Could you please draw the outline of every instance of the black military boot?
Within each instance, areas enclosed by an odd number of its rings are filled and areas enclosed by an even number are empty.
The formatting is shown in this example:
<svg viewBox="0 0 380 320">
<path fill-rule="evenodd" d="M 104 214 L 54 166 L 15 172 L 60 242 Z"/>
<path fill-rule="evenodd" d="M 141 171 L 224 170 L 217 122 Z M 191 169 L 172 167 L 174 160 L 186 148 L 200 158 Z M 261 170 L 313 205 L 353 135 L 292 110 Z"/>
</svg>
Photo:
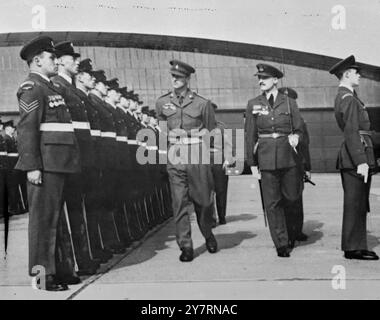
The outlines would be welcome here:
<svg viewBox="0 0 380 320">
<path fill-rule="evenodd" d="M 193 260 L 193 254 L 194 256 L 193 248 L 181 248 L 182 252 L 179 258 L 181 262 L 189 262 Z"/>
</svg>

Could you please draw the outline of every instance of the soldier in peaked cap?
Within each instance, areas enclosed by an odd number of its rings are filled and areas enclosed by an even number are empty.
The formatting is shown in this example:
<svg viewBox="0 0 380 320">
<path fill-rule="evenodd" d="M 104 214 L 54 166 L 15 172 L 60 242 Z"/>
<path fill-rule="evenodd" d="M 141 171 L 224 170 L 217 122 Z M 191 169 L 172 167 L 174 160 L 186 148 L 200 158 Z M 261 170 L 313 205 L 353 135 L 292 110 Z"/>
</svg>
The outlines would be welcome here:
<svg viewBox="0 0 380 320">
<path fill-rule="evenodd" d="M 369 198 L 372 170 L 374 170 L 376 165 L 371 137 L 370 124 L 369 117 L 364 104 L 358 97 L 355 88 L 359 86 L 360 78 L 360 67 L 356 64 L 355 57 L 352 55 L 347 58 L 340 61 L 329 70 L 330 73 L 335 75 L 339 80 L 339 86 L 337 95 L 335 99 L 335 117 L 338 125 L 344 136 L 344 141 L 342 144 L 338 155 L 337 166 L 341 173 L 341 178 L 344 191 L 343 225 L 342 230 L 342 243 L 341 248 L 346 259 L 373 260 L 378 260 L 379 258 L 375 252 L 368 250 L 367 241 L 367 230 L 366 223 L 369 210 Z"/>
<path fill-rule="evenodd" d="M 65 271 L 60 268 L 59 258 L 62 254 L 60 246 L 62 233 L 60 229 L 64 227 L 63 201 L 64 189 L 68 174 L 80 172 L 80 166 L 79 151 L 73 128 L 70 114 L 61 90 L 60 85 L 52 83 L 49 78 L 57 74 L 57 62 L 54 45 L 51 38 L 44 36 L 32 40 L 23 47 L 20 53 L 21 58 L 27 61 L 30 68 L 30 74 L 20 86 L 17 93 L 21 118 L 18 124 L 18 133 L 19 159 L 15 168 L 27 172 L 27 184 L 30 216 L 29 221 L 29 273 L 33 276 L 43 270 L 46 276 L 45 287 L 38 288 L 54 291 L 67 290 L 67 284 L 65 280 Z"/>
<path fill-rule="evenodd" d="M 215 114 L 210 100 L 205 99 L 189 89 L 190 77 L 195 71 L 193 67 L 179 60 L 170 60 L 173 91 L 161 96 L 156 103 L 157 118 L 161 121 L 166 121 L 169 131 L 169 151 L 174 150 L 188 158 L 191 143 L 199 146 L 200 152 L 209 152 L 205 142 L 202 137 L 207 130 L 212 131 L 216 126 Z M 175 221 L 177 242 L 181 250 L 180 261 L 185 262 L 193 260 L 193 245 L 191 237 L 191 228 L 188 209 L 189 200 L 193 202 L 199 227 L 206 241 L 206 248 L 211 253 L 217 252 L 217 243 L 212 231 L 213 220 L 212 215 L 212 198 L 213 182 L 210 164 L 202 163 L 201 155 L 196 163 L 190 163 L 184 159 L 178 165 L 170 155 L 167 167 L 172 195 L 172 202 Z"/>
<path fill-rule="evenodd" d="M 64 192 L 67 211 L 70 225 L 75 256 L 78 267 L 78 275 L 90 275 L 95 274 L 99 265 L 98 261 L 92 261 L 90 250 L 88 243 L 87 228 L 83 204 L 85 182 L 88 177 L 87 173 L 93 165 L 94 155 L 94 150 L 92 142 L 87 114 L 83 101 L 78 95 L 75 87 L 74 78 L 78 71 L 80 54 L 75 51 L 73 44 L 69 41 L 59 42 L 55 47 L 57 52 L 58 64 L 58 75 L 52 77 L 52 82 L 58 84 L 62 89 L 62 94 L 69 109 L 71 116 L 75 135 L 79 146 L 81 165 L 82 168 L 81 173 L 69 175 Z"/>
<path fill-rule="evenodd" d="M 266 64 L 258 64 L 256 76 L 258 76 L 259 84 L 262 94 L 249 101 L 246 111 L 245 131 L 246 137 L 247 163 L 252 167 L 252 173 L 260 170 L 264 204 L 267 213 L 270 232 L 279 257 L 289 257 L 291 250 L 285 215 L 285 206 L 290 205 L 299 198 L 302 184 L 298 183 L 301 179 L 296 160 L 293 153 L 302 135 L 302 120 L 295 100 L 290 98 L 279 92 L 277 88 L 278 80 L 283 77 L 283 73 L 273 66 Z"/>
</svg>

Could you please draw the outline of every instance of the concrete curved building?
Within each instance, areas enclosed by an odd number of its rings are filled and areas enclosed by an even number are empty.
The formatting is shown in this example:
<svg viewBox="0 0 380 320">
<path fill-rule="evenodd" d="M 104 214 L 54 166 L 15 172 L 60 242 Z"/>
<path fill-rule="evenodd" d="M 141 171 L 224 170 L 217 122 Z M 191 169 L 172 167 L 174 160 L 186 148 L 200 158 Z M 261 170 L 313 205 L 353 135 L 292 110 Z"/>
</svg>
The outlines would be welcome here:
<svg viewBox="0 0 380 320">
<path fill-rule="evenodd" d="M 283 70 L 286 76 L 281 84 L 295 88 L 299 95 L 298 104 L 308 124 L 311 135 L 311 153 L 314 171 L 332 171 L 335 167 L 336 150 L 342 140 L 336 127 L 332 109 L 338 81 L 327 72 L 330 66 L 350 54 L 355 54 L 364 69 L 360 95 L 369 107 L 380 107 L 380 61 L 375 53 L 380 51 L 380 43 L 367 41 L 376 33 L 377 22 L 375 10 L 380 10 L 380 4 L 374 4 L 364 11 L 351 0 L 342 1 L 343 8 L 335 8 L 334 1 L 327 0 L 320 4 L 311 4 L 297 0 L 285 1 L 274 0 L 268 5 L 258 1 L 222 1 L 174 0 L 82 1 L 65 0 L 23 1 L 19 0 L 0 5 L 0 85 L 2 89 L 0 97 L 0 111 L 4 118 L 8 117 L 17 118 L 18 108 L 15 94 L 27 71 L 26 65 L 19 57 L 20 48 L 25 41 L 41 33 L 46 33 L 56 41 L 71 40 L 83 56 L 91 58 L 97 68 L 104 69 L 108 77 L 118 77 L 121 85 L 125 85 L 139 93 L 145 104 L 153 108 L 155 100 L 170 88 L 168 68 L 168 61 L 173 58 L 181 59 L 193 65 L 197 71 L 191 83 L 192 88 L 200 94 L 213 100 L 219 106 L 218 117 L 230 127 L 238 128 L 243 126 L 243 113 L 248 99 L 260 93 L 254 75 L 257 62 L 269 62 Z M 332 22 L 342 12 L 347 19 L 345 29 L 335 30 Z M 363 26 L 363 16 L 368 24 Z"/>
</svg>

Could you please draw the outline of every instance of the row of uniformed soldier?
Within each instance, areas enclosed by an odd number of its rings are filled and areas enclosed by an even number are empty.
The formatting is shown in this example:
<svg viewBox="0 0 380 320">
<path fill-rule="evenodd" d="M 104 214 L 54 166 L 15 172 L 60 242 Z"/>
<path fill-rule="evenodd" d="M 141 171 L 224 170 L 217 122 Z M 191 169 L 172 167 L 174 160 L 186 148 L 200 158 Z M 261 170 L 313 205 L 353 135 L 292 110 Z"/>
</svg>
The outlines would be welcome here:
<svg viewBox="0 0 380 320">
<path fill-rule="evenodd" d="M 107 80 L 103 70 L 93 71 L 90 59 L 79 61 L 80 54 L 75 51 L 72 44 L 66 41 L 55 45 L 50 37 L 42 36 L 27 43 L 20 52 L 21 57 L 30 66 L 30 73 L 17 92 L 21 117 L 18 127 L 19 135 L 20 157 L 16 167 L 21 170 L 26 171 L 30 217 L 29 224 L 29 271 L 31 276 L 37 276 L 39 288 L 54 291 L 68 290 L 67 285 L 80 283 L 79 275 L 93 275 L 101 263 L 108 261 L 115 254 L 122 253 L 135 240 L 141 239 L 149 229 L 168 218 L 171 214 L 169 189 L 164 169 L 159 166 L 142 166 L 136 160 L 137 148 L 157 154 L 166 152 L 155 146 L 150 147 L 137 135 L 141 128 L 148 127 L 157 135 L 159 131 L 151 113 L 141 117 L 141 103 L 137 95 L 125 88 L 120 88 L 116 79 Z"/>
</svg>

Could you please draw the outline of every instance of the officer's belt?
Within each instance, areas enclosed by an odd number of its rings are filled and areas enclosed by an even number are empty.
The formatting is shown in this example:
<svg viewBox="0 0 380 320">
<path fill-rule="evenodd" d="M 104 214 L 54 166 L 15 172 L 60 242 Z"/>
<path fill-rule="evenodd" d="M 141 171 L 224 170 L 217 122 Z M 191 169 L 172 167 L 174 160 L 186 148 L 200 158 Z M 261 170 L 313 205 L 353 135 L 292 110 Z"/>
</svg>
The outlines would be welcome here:
<svg viewBox="0 0 380 320">
<path fill-rule="evenodd" d="M 146 146 L 146 149 L 149 150 L 154 150 L 154 151 L 158 150 L 158 147 L 156 146 Z"/>
<path fill-rule="evenodd" d="M 116 133 L 114 132 L 101 132 L 101 137 L 110 138 L 116 138 Z"/>
<path fill-rule="evenodd" d="M 53 131 L 60 132 L 74 132 L 74 128 L 72 124 L 73 123 L 56 123 L 52 122 L 50 123 L 41 123 L 40 126 L 40 131 L 48 131 L 55 132 Z"/>
<path fill-rule="evenodd" d="M 198 137 L 178 137 L 176 138 L 169 138 L 169 142 L 172 144 L 185 144 L 183 145 L 192 144 L 198 144 L 202 142 L 202 140 Z"/>
<path fill-rule="evenodd" d="M 371 136 L 372 134 L 372 132 L 370 131 L 363 130 L 359 130 L 359 134 L 362 135 L 366 135 Z"/>
<path fill-rule="evenodd" d="M 5 153 L 3 150 L 1 153 L 0 151 L 0 156 L 7 156 L 8 154 L 5 150 Z"/>
<path fill-rule="evenodd" d="M 91 123 L 87 122 L 74 121 L 72 122 L 74 129 L 77 129 L 90 130 L 90 124 Z"/>
<path fill-rule="evenodd" d="M 100 130 L 96 130 L 92 129 L 90 130 L 91 136 L 93 136 L 100 137 L 101 135 L 101 131 Z"/>
<path fill-rule="evenodd" d="M 123 136 L 116 136 L 116 140 L 120 142 L 128 142 L 127 137 Z"/>
<path fill-rule="evenodd" d="M 259 134 L 258 137 L 261 138 L 271 138 L 276 139 L 280 137 L 288 136 L 287 134 L 274 132 L 275 133 L 267 134 Z"/>
<path fill-rule="evenodd" d="M 8 153 L 6 154 L 10 157 L 18 157 L 19 155 L 19 153 Z"/>
<path fill-rule="evenodd" d="M 127 139 L 128 144 L 133 145 L 138 145 L 138 141 L 137 140 L 133 140 Z"/>
</svg>

